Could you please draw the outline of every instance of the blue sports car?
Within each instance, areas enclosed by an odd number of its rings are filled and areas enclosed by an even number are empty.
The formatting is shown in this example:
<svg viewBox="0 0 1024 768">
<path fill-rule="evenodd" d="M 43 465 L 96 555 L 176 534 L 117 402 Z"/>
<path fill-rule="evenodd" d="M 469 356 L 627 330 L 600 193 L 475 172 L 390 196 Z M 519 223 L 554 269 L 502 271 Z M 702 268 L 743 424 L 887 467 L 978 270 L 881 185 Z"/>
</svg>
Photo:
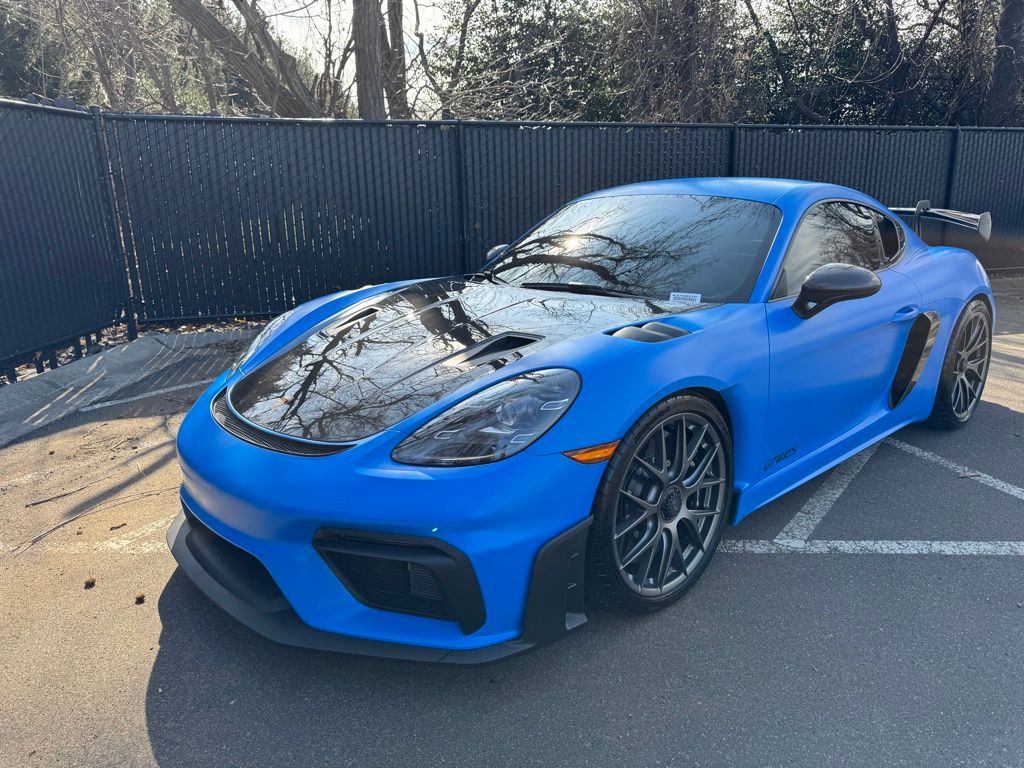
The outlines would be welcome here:
<svg viewBox="0 0 1024 768">
<path fill-rule="evenodd" d="M 969 421 L 982 395 L 990 357 L 994 304 L 986 273 L 968 250 L 927 246 L 918 236 L 925 218 L 990 234 L 990 216 L 930 208 L 892 209 L 848 187 L 788 180 L 727 178 L 657 181 L 595 192 L 564 205 L 509 246 L 497 246 L 477 274 L 373 286 L 319 298 L 274 319 L 190 410 L 178 433 L 183 511 L 167 534 L 172 553 L 199 588 L 238 620 L 275 641 L 313 648 L 446 663 L 488 662 L 550 642 L 585 623 L 588 599 L 629 611 L 654 611 L 673 603 L 702 576 L 727 526 L 912 421 L 953 429 Z"/>
</svg>

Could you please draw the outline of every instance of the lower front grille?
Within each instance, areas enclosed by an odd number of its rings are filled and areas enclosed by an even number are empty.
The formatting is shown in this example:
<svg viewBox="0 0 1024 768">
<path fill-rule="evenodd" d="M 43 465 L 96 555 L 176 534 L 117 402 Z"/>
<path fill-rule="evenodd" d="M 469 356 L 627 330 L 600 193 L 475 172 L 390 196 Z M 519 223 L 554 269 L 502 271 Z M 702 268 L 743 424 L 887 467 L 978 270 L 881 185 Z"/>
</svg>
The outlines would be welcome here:
<svg viewBox="0 0 1024 768">
<path fill-rule="evenodd" d="M 384 559 L 377 557 L 335 553 L 329 553 L 328 556 L 341 577 L 364 602 L 375 607 L 441 619 L 454 620 L 453 612 L 445 603 L 443 593 L 433 573 L 424 567 L 408 561 Z"/>
<path fill-rule="evenodd" d="M 221 427 L 235 436 L 254 445 L 277 452 L 303 456 L 323 456 L 336 454 L 344 451 L 352 446 L 345 444 L 325 444 L 309 443 L 282 435 L 266 432 L 258 428 L 236 415 L 227 403 L 226 390 L 217 394 L 211 405 L 213 417 Z"/>
<path fill-rule="evenodd" d="M 205 572 L 209 574 L 222 586 L 237 597 L 258 610 L 267 612 L 281 610 L 290 606 L 264 565 L 254 556 L 224 539 L 212 531 L 182 501 L 182 507 L 189 525 L 188 544 L 190 552 Z"/>
<path fill-rule="evenodd" d="M 465 555 L 440 541 L 417 537 L 326 529 L 317 533 L 313 545 L 352 595 L 361 602 L 374 608 L 457 622 L 464 633 L 469 634 L 483 625 L 485 617 L 481 593 L 472 567 Z"/>
</svg>

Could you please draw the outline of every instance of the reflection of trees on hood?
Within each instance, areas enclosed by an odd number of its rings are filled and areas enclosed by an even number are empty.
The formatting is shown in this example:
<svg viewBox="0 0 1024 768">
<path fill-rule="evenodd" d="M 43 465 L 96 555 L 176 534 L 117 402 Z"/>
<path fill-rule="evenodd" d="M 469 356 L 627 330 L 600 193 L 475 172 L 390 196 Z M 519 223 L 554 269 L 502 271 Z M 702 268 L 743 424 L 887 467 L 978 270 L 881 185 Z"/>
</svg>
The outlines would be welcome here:
<svg viewBox="0 0 1024 768">
<path fill-rule="evenodd" d="M 470 317 L 461 303 L 438 282 L 411 286 L 371 314 L 350 324 L 344 321 L 316 334 L 298 348 L 295 356 L 286 354 L 270 367 L 242 398 L 250 418 L 258 418 L 271 428 L 292 431 L 290 424 L 298 425 L 302 438 L 329 439 L 329 421 L 342 418 L 360 422 L 364 431 L 377 432 L 379 417 L 368 414 L 363 406 L 366 401 L 378 400 L 388 390 L 388 408 L 399 408 L 417 393 L 396 391 L 403 376 L 369 377 L 365 374 L 383 367 L 396 355 L 415 356 L 417 348 L 433 341 L 451 354 L 486 339 L 490 334 L 485 323 Z M 362 395 L 355 403 L 338 398 L 335 393 L 344 387 L 358 387 Z M 414 334 L 418 341 L 411 342 L 403 319 L 412 319 L 422 325 L 426 333 Z M 359 359 L 360 365 L 350 367 L 349 362 Z"/>
<path fill-rule="evenodd" d="M 288 351 L 244 377 L 232 392 L 231 403 L 243 417 L 269 430 L 298 437 L 331 441 L 353 440 L 374 434 L 425 408 L 452 391 L 525 355 L 551 344 L 619 324 L 662 314 L 665 310 L 647 302 L 542 293 L 489 283 L 447 279 L 415 284 L 379 299 L 372 307 L 353 308 Z M 442 364 L 453 355 L 505 331 L 520 331 L 539 337 L 535 343 L 479 366 Z"/>
</svg>

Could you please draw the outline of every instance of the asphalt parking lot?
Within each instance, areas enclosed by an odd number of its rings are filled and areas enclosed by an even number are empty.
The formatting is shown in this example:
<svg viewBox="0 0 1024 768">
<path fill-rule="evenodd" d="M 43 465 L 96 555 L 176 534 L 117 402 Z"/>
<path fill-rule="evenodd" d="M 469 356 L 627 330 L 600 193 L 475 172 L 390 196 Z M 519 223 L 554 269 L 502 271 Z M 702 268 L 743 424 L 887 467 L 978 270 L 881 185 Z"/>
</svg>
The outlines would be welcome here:
<svg viewBox="0 0 1024 768">
<path fill-rule="evenodd" d="M 387 766 L 667 765 L 708 766 L 1022 766 L 1024 756 L 1024 281 L 1001 281 L 993 364 L 983 403 L 970 426 L 952 435 L 911 427 L 753 515 L 733 530 L 701 582 L 672 609 L 645 618 L 595 611 L 583 631 L 537 652 L 483 668 L 444 668 L 330 655 L 277 646 L 236 624 L 191 586 L 165 549 L 163 534 L 178 509 L 173 435 L 190 403 L 241 342 L 200 350 L 0 448 L 0 765 L 5 766 Z"/>
</svg>

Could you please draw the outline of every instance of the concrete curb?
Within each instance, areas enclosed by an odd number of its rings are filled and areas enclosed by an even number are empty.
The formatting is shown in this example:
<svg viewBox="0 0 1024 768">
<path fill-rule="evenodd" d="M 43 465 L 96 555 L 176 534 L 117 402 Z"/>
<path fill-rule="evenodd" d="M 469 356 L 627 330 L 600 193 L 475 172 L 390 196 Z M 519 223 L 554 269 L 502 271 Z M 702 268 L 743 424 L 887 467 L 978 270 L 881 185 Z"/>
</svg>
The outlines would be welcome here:
<svg viewBox="0 0 1024 768">
<path fill-rule="evenodd" d="M 257 332 L 251 329 L 184 334 L 154 333 L 144 335 L 133 341 L 75 361 L 36 377 L 0 388 L 0 447 L 88 405 L 111 397 L 142 378 L 164 369 L 186 357 L 194 350 L 219 344 L 246 340 Z"/>
</svg>

